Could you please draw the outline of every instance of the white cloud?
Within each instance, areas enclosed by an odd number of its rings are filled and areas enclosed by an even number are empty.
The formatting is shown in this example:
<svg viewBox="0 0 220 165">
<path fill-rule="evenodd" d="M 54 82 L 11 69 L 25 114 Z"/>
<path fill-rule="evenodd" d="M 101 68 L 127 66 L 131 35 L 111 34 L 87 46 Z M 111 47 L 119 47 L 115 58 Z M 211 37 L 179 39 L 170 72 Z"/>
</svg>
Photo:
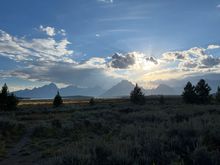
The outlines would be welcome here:
<svg viewBox="0 0 220 165">
<path fill-rule="evenodd" d="M 131 53 L 124 55 L 117 53 L 115 53 L 112 57 L 112 59 L 110 63 L 109 63 L 112 68 L 116 68 L 125 69 L 135 64 L 135 55 L 132 53 Z"/>
<path fill-rule="evenodd" d="M 214 58 L 213 56 L 209 56 L 201 60 L 201 62 L 203 65 L 203 67 L 214 67 L 220 64 L 220 58 Z"/>
<path fill-rule="evenodd" d="M 146 60 L 151 62 L 155 64 L 156 66 L 158 63 L 157 59 L 153 58 L 155 57 L 147 57 Z"/>
<path fill-rule="evenodd" d="M 58 34 L 60 34 L 62 36 L 66 36 L 66 31 L 64 29 L 60 29 L 60 30 L 53 28 L 55 27 L 51 27 L 49 26 L 45 27 L 42 25 L 40 25 L 39 30 L 46 33 L 48 36 L 52 37 Z"/>
<path fill-rule="evenodd" d="M 41 24 L 40 26 L 40 30 L 43 32 L 47 32 L 45 33 L 49 36 L 55 36 L 56 35 L 55 28 L 53 27 L 49 27 L 51 26 L 43 27 Z"/>
<path fill-rule="evenodd" d="M 109 3 L 113 3 L 115 1 L 113 0 L 97 0 L 98 2 Z"/>
<path fill-rule="evenodd" d="M 150 67 L 155 66 L 153 65 L 158 64 L 158 61 L 153 57 L 147 57 L 147 55 L 143 53 L 137 52 L 131 52 L 124 54 L 116 53 L 112 56 L 111 57 L 109 63 L 108 61 L 108 66 L 112 67 L 110 68 L 123 69 L 140 70 L 146 70 Z"/>
<path fill-rule="evenodd" d="M 104 86 L 107 88 L 114 84 L 121 79 L 127 79 L 134 82 L 144 82 L 175 78 L 180 78 L 187 76 L 195 75 L 199 73 L 206 73 L 211 71 L 220 72 L 220 58 L 211 55 L 207 50 L 217 48 L 217 45 L 210 45 L 206 48 L 195 47 L 187 50 L 164 52 L 160 58 L 156 58 L 140 52 L 130 52 L 122 54 L 118 53 L 106 58 L 98 57 L 93 57 L 83 62 L 77 62 L 73 59 L 74 55 L 73 50 L 67 48 L 71 44 L 64 36 L 62 40 L 57 40 L 53 37 L 45 38 L 34 38 L 30 39 L 15 37 L 0 29 L 0 55 L 21 63 L 22 67 L 11 70 L 0 72 L 0 77 L 17 77 L 34 81 L 53 82 L 57 83 L 81 85 L 82 86 L 93 86 L 97 85 Z"/>
<path fill-rule="evenodd" d="M 215 7 L 220 8 L 220 4 L 219 4 Z"/>
<path fill-rule="evenodd" d="M 208 45 L 208 48 L 206 49 L 220 49 L 220 45 Z"/>
<path fill-rule="evenodd" d="M 14 37 L 4 31 L 0 30 L 0 55 L 6 57 L 19 63 L 21 63 L 22 67 L 11 70 L 0 72 L 1 77 L 16 77 L 20 78 L 34 81 L 53 82 L 67 84 L 74 84 L 84 86 L 92 86 L 99 85 L 107 88 L 114 84 L 117 79 L 117 75 L 108 71 L 106 64 L 106 58 L 101 58 L 95 57 L 88 60 L 82 63 L 78 63 L 72 59 L 73 54 L 73 50 L 68 49 L 67 47 L 70 43 L 65 37 L 61 40 L 57 40 L 54 38 L 34 38 L 30 39 L 20 38 Z"/>
<path fill-rule="evenodd" d="M 58 29 L 58 34 L 61 34 L 62 36 L 66 36 L 66 31 L 63 29 L 59 30 Z"/>
<path fill-rule="evenodd" d="M 1 30 L 0 31 L 0 54 L 13 60 L 20 62 L 20 61 L 32 63 L 33 61 L 37 62 L 46 61 L 52 61 L 56 62 L 61 61 L 66 61 L 68 57 L 68 56 L 73 54 L 73 50 L 71 50 L 67 49 L 67 47 L 70 43 L 66 38 L 62 39 L 63 40 L 58 41 L 53 38 L 34 38 L 30 40 L 28 40 L 24 38 L 20 38 L 14 37 L 7 33 Z M 67 60 L 70 61 L 71 59 Z"/>
<path fill-rule="evenodd" d="M 203 69 L 210 68 L 210 69 L 218 67 L 220 63 L 220 58 L 216 57 L 211 56 L 213 55 L 208 54 L 207 50 L 211 49 L 215 49 L 218 48 L 218 45 L 209 45 L 207 49 L 195 47 L 188 50 L 181 51 L 167 52 L 163 54 L 162 59 L 163 60 L 168 62 L 169 63 L 175 62 L 179 64 L 178 65 L 179 69 L 199 71 L 202 71 Z"/>
</svg>

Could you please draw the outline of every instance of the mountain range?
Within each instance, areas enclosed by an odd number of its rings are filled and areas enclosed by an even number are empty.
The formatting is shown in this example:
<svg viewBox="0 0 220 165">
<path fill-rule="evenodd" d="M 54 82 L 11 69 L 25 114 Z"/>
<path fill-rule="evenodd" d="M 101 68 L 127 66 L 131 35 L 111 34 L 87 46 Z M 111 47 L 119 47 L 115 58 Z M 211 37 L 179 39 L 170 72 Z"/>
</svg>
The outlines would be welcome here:
<svg viewBox="0 0 220 165">
<path fill-rule="evenodd" d="M 14 92 L 15 95 L 22 98 L 53 98 L 56 94 L 58 90 L 62 96 L 89 96 L 96 97 L 109 98 L 120 97 L 129 96 L 131 91 L 134 89 L 135 85 L 129 81 L 125 80 L 123 80 L 111 88 L 107 90 L 105 90 L 98 86 L 95 87 L 85 88 L 80 87 L 76 86 L 68 86 L 64 88 L 60 88 L 60 89 L 53 83 L 40 87 L 31 89 L 27 89 Z M 149 90 L 142 88 L 142 91 L 147 95 L 173 95 L 178 94 L 175 90 L 167 85 L 163 84 L 160 84 L 157 88 Z"/>
<path fill-rule="evenodd" d="M 57 94 L 58 90 L 62 96 L 91 96 L 96 97 L 102 94 L 105 90 L 98 86 L 90 88 L 85 88 L 74 86 L 68 86 L 64 88 L 60 88 L 60 90 L 54 83 L 50 83 L 50 84 L 40 87 L 31 89 L 27 89 L 16 91 L 14 93 L 17 97 L 26 98 L 52 98 Z"/>
<path fill-rule="evenodd" d="M 129 96 L 130 92 L 134 89 L 135 85 L 130 82 L 126 80 L 123 80 L 117 84 L 102 94 L 100 97 L 106 98 L 117 97 Z"/>
<path fill-rule="evenodd" d="M 31 89 L 27 89 L 14 92 L 15 95 L 19 97 L 26 98 L 52 98 L 56 95 L 57 91 L 59 91 L 61 95 L 66 97 L 71 96 L 89 96 L 96 97 L 109 98 L 120 97 L 129 96 L 135 85 L 129 81 L 125 80 L 122 80 L 122 81 L 107 90 L 102 88 L 98 86 L 85 88 L 71 85 L 64 88 L 59 88 L 53 83 L 40 87 Z M 145 94 L 146 95 L 180 95 L 182 92 L 185 85 L 188 81 L 191 81 L 193 85 L 197 85 L 196 84 L 200 79 L 204 78 L 204 76 L 198 76 L 194 77 L 190 77 L 179 80 L 180 79 L 175 79 L 163 81 L 158 81 L 154 83 L 159 84 L 156 88 L 152 89 L 146 89 L 142 88 L 142 90 Z M 219 78 L 220 74 L 209 74 L 209 75 L 205 77 L 205 79 L 212 89 L 211 93 L 214 93 L 217 89 L 217 88 L 220 84 L 220 80 Z"/>
</svg>

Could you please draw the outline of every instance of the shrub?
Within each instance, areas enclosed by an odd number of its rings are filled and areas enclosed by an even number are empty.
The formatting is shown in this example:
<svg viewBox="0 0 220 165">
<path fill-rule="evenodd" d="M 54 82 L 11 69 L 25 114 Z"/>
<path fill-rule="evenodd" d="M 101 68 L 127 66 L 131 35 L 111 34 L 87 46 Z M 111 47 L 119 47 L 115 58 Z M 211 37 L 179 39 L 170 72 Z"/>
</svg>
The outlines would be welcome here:
<svg viewBox="0 0 220 165">
<path fill-rule="evenodd" d="M 53 101 L 53 105 L 54 107 L 58 107 L 62 105 L 63 103 L 62 97 L 60 95 L 58 91 L 57 94 L 55 97 Z"/>
<path fill-rule="evenodd" d="M 204 146 L 203 148 L 199 148 L 194 151 L 192 155 L 193 164 L 204 165 L 208 165 L 206 164 L 212 165 L 213 163 L 212 164 L 211 154 Z"/>
<path fill-rule="evenodd" d="M 145 97 L 140 87 L 136 84 L 136 86 L 135 86 L 133 91 L 131 92 L 130 97 L 131 102 L 135 104 L 145 104 L 146 100 L 145 101 Z"/>
<path fill-rule="evenodd" d="M 164 96 L 162 94 L 159 99 L 159 103 L 162 104 L 166 103 L 165 102 Z"/>
<path fill-rule="evenodd" d="M 94 98 L 91 98 L 89 102 L 89 103 L 92 107 L 95 103 L 95 102 Z"/>
<path fill-rule="evenodd" d="M 62 128 L 62 123 L 59 121 L 61 120 L 55 119 L 54 120 L 53 119 L 51 123 L 53 127 L 58 128 Z"/>
</svg>

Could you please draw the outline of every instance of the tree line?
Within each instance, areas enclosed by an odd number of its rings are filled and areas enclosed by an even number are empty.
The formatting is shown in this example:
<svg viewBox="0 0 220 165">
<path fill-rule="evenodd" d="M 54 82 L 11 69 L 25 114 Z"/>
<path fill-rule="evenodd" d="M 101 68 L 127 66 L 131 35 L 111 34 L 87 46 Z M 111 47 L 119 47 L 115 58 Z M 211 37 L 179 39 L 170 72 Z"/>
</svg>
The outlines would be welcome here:
<svg viewBox="0 0 220 165">
<path fill-rule="evenodd" d="M 210 94 L 211 88 L 208 84 L 204 79 L 201 79 L 195 86 L 190 82 L 187 83 L 183 90 L 182 97 L 183 101 L 188 104 L 209 104 L 213 98 L 214 97 Z M 13 93 L 10 93 L 6 84 L 4 84 L 0 92 L 0 110 L 7 111 L 11 110 L 15 110 L 17 107 L 19 100 Z M 136 85 L 130 94 L 130 101 L 135 104 L 144 104 L 146 103 L 146 99 L 144 93 L 143 93 L 141 88 L 140 88 L 137 83 Z M 63 100 L 59 92 L 57 92 L 57 93 L 53 100 L 53 105 L 54 107 L 58 107 L 62 105 L 63 104 Z M 218 87 L 215 96 L 216 101 L 220 103 L 220 87 Z M 159 101 L 162 105 L 165 101 L 165 100 L 164 96 L 159 96 Z M 90 106 L 95 104 L 95 102 L 94 98 L 91 98 L 89 102 Z"/>
<path fill-rule="evenodd" d="M 202 79 L 195 85 L 197 86 L 192 85 L 191 81 L 187 83 L 183 90 L 182 97 L 183 101 L 188 104 L 206 104 L 210 103 L 213 97 L 210 93 L 211 89 L 211 88 L 208 84 L 204 79 Z M 142 92 L 140 87 L 136 84 L 136 85 L 130 95 L 130 100 L 135 104 L 145 104 L 146 100 L 143 92 Z M 219 88 L 218 86 L 217 91 L 215 94 L 215 98 L 217 102 L 220 102 L 220 86 Z M 159 99 L 159 101 L 162 105 L 164 102 L 164 96 L 162 96 Z"/>
</svg>

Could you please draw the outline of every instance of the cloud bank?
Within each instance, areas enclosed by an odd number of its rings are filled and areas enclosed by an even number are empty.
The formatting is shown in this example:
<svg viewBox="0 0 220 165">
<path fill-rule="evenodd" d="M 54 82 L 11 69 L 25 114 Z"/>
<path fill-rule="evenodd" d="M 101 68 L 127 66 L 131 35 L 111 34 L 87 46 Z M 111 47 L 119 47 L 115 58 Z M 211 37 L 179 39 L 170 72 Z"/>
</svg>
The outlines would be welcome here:
<svg viewBox="0 0 220 165">
<path fill-rule="evenodd" d="M 88 87 L 93 87 L 97 85 L 106 88 L 110 87 L 122 79 L 127 79 L 134 82 L 137 82 L 144 86 L 147 86 L 148 82 L 178 78 L 182 78 L 199 74 L 214 73 L 219 73 L 220 69 L 220 57 L 210 54 L 210 50 L 220 50 L 220 46 L 215 44 L 209 45 L 205 48 L 199 47 L 194 47 L 187 50 L 165 52 L 160 57 L 156 58 L 141 52 L 115 53 L 106 57 L 92 57 L 85 61 L 76 61 L 74 58 L 74 50 L 69 49 L 70 42 L 64 34 L 61 39 L 57 39 L 56 36 L 61 31 L 66 33 L 65 30 L 53 28 L 42 27 L 42 32 L 46 32 L 47 37 L 26 39 L 25 37 L 15 37 L 0 29 L 0 56 L 3 56 L 18 63 L 21 67 L 14 67 L 14 69 L 5 70 L 0 72 L 1 77 L 16 77 L 27 80 L 35 81 L 60 83 L 70 85 L 76 85 Z"/>
</svg>

